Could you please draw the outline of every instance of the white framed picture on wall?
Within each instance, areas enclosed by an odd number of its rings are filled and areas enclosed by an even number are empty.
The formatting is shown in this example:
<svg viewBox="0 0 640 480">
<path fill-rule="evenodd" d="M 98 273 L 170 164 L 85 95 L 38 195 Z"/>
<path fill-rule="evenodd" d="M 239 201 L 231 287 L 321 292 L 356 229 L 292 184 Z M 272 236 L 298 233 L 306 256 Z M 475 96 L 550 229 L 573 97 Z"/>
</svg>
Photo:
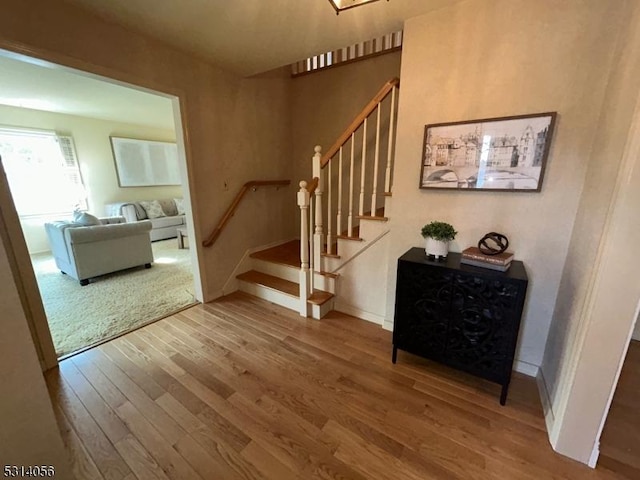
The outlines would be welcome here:
<svg viewBox="0 0 640 480">
<path fill-rule="evenodd" d="M 178 162 L 177 144 L 172 142 L 153 141 L 110 136 L 110 138 L 119 185 L 121 187 L 162 186 L 177 185 L 181 184 Z"/>
</svg>

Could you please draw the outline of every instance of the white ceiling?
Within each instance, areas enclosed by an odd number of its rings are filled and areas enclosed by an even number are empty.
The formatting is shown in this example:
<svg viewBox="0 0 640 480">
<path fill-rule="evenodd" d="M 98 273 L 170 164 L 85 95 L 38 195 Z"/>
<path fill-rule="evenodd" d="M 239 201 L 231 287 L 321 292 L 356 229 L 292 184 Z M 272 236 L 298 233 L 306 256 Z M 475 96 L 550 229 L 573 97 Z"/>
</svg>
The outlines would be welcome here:
<svg viewBox="0 0 640 480">
<path fill-rule="evenodd" d="M 310 56 L 348 46 L 402 29 L 404 20 L 463 0 L 383 0 L 344 11 L 337 15 L 329 0 L 75 0 L 67 0 L 101 16 L 185 50 L 195 53 L 230 71 L 246 76 L 266 71 L 304 59 Z"/>
<path fill-rule="evenodd" d="M 29 63 L 2 55 L 0 50 L 0 104 L 67 114 L 173 130 L 174 126 L 171 100 L 165 97 L 148 93 L 101 80 L 83 73 L 41 62 Z"/>
<path fill-rule="evenodd" d="M 347 46 L 400 30 L 405 19 L 464 0 L 382 0 L 337 14 L 328 0 L 68 0 L 99 15 L 209 60 L 225 69 L 247 76 L 283 66 L 311 56 Z M 14 54 L 11 59 L 0 51 L 0 104 L 170 129 L 174 128 L 171 101 L 167 98 L 107 82 L 83 73 L 33 60 L 19 61 Z"/>
</svg>

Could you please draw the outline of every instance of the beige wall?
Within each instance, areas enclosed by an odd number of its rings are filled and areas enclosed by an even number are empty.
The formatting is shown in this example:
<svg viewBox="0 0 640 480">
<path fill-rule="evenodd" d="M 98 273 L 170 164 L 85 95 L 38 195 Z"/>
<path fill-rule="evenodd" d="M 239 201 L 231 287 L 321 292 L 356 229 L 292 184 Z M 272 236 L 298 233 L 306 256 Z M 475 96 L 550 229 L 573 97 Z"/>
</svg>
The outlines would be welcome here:
<svg viewBox="0 0 640 480">
<path fill-rule="evenodd" d="M 190 177 L 191 200 L 196 238 L 201 239 L 210 233 L 242 184 L 250 179 L 289 177 L 289 78 L 283 70 L 248 79 L 242 79 L 191 56 L 101 19 L 66 3 L 54 5 L 44 0 L 8 0 L 3 3 L 4 14 L 0 19 L 0 46 L 46 58 L 67 65 L 180 96 Z M 247 248 L 291 236 L 292 228 L 283 212 L 293 200 L 293 190 L 266 191 L 254 196 L 243 206 L 214 246 L 201 251 L 199 257 L 205 299 L 210 299 L 219 294 L 224 282 Z"/>
<path fill-rule="evenodd" d="M 63 135 L 69 135 L 73 137 L 84 183 L 88 193 L 89 211 L 99 216 L 105 215 L 105 205 L 111 202 L 182 197 L 182 188 L 177 186 L 142 187 L 124 188 L 119 187 L 109 137 L 114 136 L 172 142 L 176 139 L 174 131 L 82 117 L 6 106 L 0 106 L 1 126 L 21 127 L 51 130 Z M 59 216 L 50 217 L 26 218 L 21 219 L 26 241 L 30 254 L 49 250 L 43 224 Z"/>
<path fill-rule="evenodd" d="M 568 253 L 546 350 L 543 366 L 543 374 L 552 400 L 556 403 L 558 396 L 559 378 L 563 364 L 564 355 L 568 354 L 581 322 L 585 298 L 591 281 L 595 262 L 587 259 L 596 259 L 602 238 L 605 221 L 611 205 L 612 196 L 620 162 L 625 147 L 638 93 L 638 79 L 640 75 L 640 32 L 637 28 L 638 22 L 629 21 L 621 31 L 614 61 L 610 74 L 603 109 L 600 117 L 589 165 L 571 238 L 572 247 Z M 637 2 L 624 2 L 627 8 L 635 5 L 635 12 L 621 9 L 626 19 L 636 17 L 640 22 L 640 10 Z"/>
<path fill-rule="evenodd" d="M 294 78 L 291 83 L 292 139 L 292 156 L 294 177 L 299 180 L 311 178 L 311 160 L 315 145 L 321 145 L 325 151 L 336 141 L 338 137 L 381 87 L 387 81 L 400 75 L 401 52 L 394 52 L 361 61 Z"/>
<path fill-rule="evenodd" d="M 473 244 L 488 230 L 507 234 L 517 258 L 525 263 L 530 281 L 517 354 L 518 368 L 534 375 L 541 362 L 561 276 L 600 112 L 620 16 L 617 6 L 609 2 L 571 0 L 560 4 L 552 0 L 471 0 L 466 2 L 409 20 L 405 25 L 393 206 L 390 212 L 392 231 L 388 283 L 387 322 L 392 318 L 397 258 L 411 246 L 422 246 L 420 227 L 431 220 L 449 221 L 460 232 L 451 249 L 459 251 Z M 452 192 L 418 189 L 424 124 L 541 112 L 558 111 L 558 120 L 541 193 Z"/>
<path fill-rule="evenodd" d="M 5 247 L 0 243 L 0 276 L 3 280 L 3 286 L 0 290 L 0 324 L 2 331 L 0 338 L 0 380 L 3 392 L 0 396 L 0 416 L 2 423 L 0 430 L 0 454 L 3 468 L 7 465 L 50 465 L 55 467 L 56 478 L 73 478 L 68 467 L 66 455 L 43 378 L 16 287 L 13 282 Z"/>
<path fill-rule="evenodd" d="M 632 119 L 638 114 L 640 64 L 640 1 L 621 2 L 618 7 L 623 16 L 605 97 L 573 232 L 542 366 L 542 373 L 550 407 L 547 416 L 552 438 L 560 450 L 574 457 L 588 460 L 621 356 L 621 349 L 626 347 L 630 325 L 635 320 L 638 294 L 634 288 L 640 280 L 637 267 L 627 253 L 635 248 L 629 240 L 635 238 L 639 205 L 632 193 L 640 188 L 637 175 L 630 173 L 639 167 L 633 164 L 633 157 L 637 158 L 638 152 L 629 150 L 634 141 L 638 144 L 640 129 L 632 130 Z M 626 148 L 630 160 L 626 170 L 618 171 Z M 634 219 L 620 220 L 621 209 Z M 595 416 L 589 414 L 588 408 L 595 408 Z"/>
</svg>

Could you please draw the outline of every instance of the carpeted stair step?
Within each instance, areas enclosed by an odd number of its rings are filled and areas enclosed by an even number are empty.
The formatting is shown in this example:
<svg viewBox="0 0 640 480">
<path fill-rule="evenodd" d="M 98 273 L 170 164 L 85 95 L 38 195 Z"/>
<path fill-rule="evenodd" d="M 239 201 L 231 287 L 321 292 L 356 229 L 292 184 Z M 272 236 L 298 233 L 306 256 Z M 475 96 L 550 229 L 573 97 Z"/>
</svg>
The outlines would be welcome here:
<svg viewBox="0 0 640 480">
<path fill-rule="evenodd" d="M 299 306 L 299 284 L 294 282 L 253 270 L 240 274 L 236 277 L 240 282 L 240 289 L 245 292 L 291 309 L 298 310 Z M 320 290 L 315 290 L 308 300 L 308 303 L 319 307 L 323 306 L 335 296 L 331 293 Z"/>
</svg>

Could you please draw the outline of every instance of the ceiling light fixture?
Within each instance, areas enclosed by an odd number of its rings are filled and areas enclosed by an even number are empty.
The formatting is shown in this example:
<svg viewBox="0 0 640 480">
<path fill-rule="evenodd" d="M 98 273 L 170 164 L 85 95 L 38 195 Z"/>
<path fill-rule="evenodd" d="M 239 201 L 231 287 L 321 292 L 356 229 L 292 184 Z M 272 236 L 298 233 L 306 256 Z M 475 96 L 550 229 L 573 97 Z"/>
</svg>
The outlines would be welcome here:
<svg viewBox="0 0 640 480">
<path fill-rule="evenodd" d="M 341 11 L 378 1 L 379 0 L 328 0 L 336 11 L 336 14 L 339 14 Z"/>
</svg>

